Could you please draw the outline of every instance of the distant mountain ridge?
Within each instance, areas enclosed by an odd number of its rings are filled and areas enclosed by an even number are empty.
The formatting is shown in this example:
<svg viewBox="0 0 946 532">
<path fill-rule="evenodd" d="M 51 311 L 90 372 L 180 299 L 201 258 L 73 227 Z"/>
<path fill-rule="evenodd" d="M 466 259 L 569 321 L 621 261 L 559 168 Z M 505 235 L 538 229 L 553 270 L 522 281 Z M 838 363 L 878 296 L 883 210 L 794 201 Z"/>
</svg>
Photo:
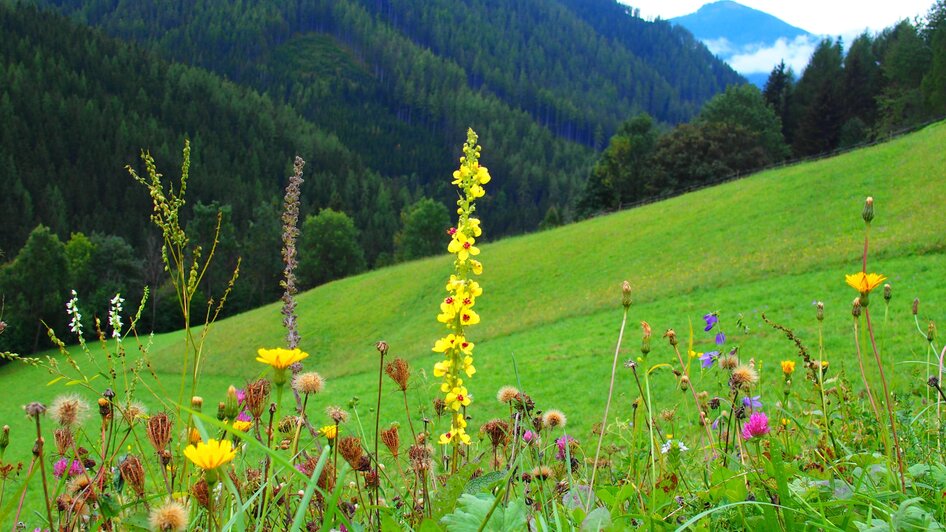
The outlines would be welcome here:
<svg viewBox="0 0 946 532">
<path fill-rule="evenodd" d="M 772 68 L 781 60 L 797 68 L 813 51 L 817 37 L 805 30 L 789 24 L 774 16 L 730 0 L 722 0 L 704 5 L 694 13 L 670 19 L 672 23 L 684 27 L 718 56 L 756 85 L 762 86 Z"/>
</svg>

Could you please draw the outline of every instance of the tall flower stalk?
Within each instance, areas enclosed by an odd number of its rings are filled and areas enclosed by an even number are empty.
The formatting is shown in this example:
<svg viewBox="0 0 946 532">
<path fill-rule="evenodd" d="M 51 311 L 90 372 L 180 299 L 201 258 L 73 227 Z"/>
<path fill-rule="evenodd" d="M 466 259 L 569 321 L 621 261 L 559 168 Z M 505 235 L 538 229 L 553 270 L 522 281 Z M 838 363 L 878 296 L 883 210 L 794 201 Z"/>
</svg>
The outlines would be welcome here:
<svg viewBox="0 0 946 532">
<path fill-rule="evenodd" d="M 457 202 L 459 219 L 456 226 L 449 229 L 450 240 L 447 250 L 455 256 L 454 271 L 446 286 L 447 296 L 440 305 L 441 311 L 437 318 L 451 332 L 436 342 L 432 350 L 443 354 L 443 359 L 435 364 L 434 375 L 443 379 L 439 390 L 443 393 L 446 407 L 450 414 L 450 429 L 439 437 L 440 445 L 453 445 L 452 469 L 456 470 L 460 445 L 468 445 L 471 439 L 466 432 L 465 407 L 472 403 L 462 378 L 471 378 L 476 371 L 473 365 L 472 352 L 474 345 L 465 338 L 466 328 L 479 323 L 480 318 L 473 309 L 477 297 L 482 294 L 482 289 L 472 276 L 482 274 L 482 263 L 472 258 L 480 253 L 475 245 L 482 232 L 479 219 L 471 217 L 475 211 L 474 201 L 485 194 L 483 186 L 491 180 L 488 170 L 479 164 L 480 147 L 477 143 L 477 134 L 469 128 L 458 170 L 453 173 L 453 184 L 459 188 L 460 196 Z"/>
</svg>

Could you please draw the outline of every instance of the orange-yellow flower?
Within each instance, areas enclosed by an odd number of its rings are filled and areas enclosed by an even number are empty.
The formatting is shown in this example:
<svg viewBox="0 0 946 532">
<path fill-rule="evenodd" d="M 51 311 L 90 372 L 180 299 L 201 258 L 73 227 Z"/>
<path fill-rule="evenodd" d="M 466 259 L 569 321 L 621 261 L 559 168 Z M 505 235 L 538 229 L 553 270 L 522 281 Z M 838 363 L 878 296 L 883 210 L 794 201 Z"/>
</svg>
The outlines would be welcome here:
<svg viewBox="0 0 946 532">
<path fill-rule="evenodd" d="M 868 293 L 887 279 L 884 275 L 874 273 L 866 274 L 863 272 L 859 272 L 852 275 L 846 275 L 845 278 L 847 284 L 862 294 Z"/>
<path fill-rule="evenodd" d="M 251 427 L 253 423 L 249 421 L 237 420 L 233 422 L 233 428 L 238 431 L 243 432 L 247 432 Z"/>
<path fill-rule="evenodd" d="M 291 350 L 282 348 L 268 349 L 259 348 L 257 361 L 271 366 L 276 369 L 280 370 L 288 368 L 291 365 L 308 357 L 310 355 L 297 348 Z"/>
<path fill-rule="evenodd" d="M 206 442 L 198 442 L 197 445 L 189 445 L 184 451 L 184 455 L 189 459 L 197 466 L 206 471 L 215 469 L 232 461 L 236 455 L 236 451 L 229 440 L 225 440 L 219 441 L 214 439 L 210 439 Z"/>
<path fill-rule="evenodd" d="M 783 372 L 786 376 L 790 375 L 794 372 L 795 368 L 795 361 L 789 360 L 781 361 L 781 368 Z"/>
</svg>

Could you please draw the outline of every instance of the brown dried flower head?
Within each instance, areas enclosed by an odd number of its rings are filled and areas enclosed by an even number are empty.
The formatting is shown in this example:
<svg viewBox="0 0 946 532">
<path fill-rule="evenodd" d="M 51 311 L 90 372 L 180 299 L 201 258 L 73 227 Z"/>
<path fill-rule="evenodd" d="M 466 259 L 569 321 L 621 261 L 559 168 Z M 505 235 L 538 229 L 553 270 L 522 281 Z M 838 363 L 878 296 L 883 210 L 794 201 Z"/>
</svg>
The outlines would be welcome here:
<svg viewBox="0 0 946 532">
<path fill-rule="evenodd" d="M 208 484 L 205 479 L 202 478 L 190 488 L 190 492 L 192 496 L 197 502 L 200 507 L 205 508 L 209 508 L 210 500 L 210 489 Z"/>
<path fill-rule="evenodd" d="M 501 403 L 506 404 L 515 399 L 518 394 L 519 394 L 519 390 L 514 387 L 510 386 L 503 386 L 498 390 L 497 395 L 497 400 Z"/>
<path fill-rule="evenodd" d="M 258 420 L 263 414 L 266 409 L 270 390 L 270 382 L 265 379 L 261 379 L 247 384 L 245 390 L 245 403 L 247 408 L 253 417 Z"/>
<path fill-rule="evenodd" d="M 67 426 L 54 430 L 54 437 L 57 451 L 60 456 L 64 456 L 70 453 L 74 442 L 73 434 Z"/>
<path fill-rule="evenodd" d="M 87 419 L 90 408 L 88 403 L 77 394 L 67 394 L 58 396 L 53 402 L 50 408 L 50 412 L 52 416 L 61 426 L 66 427 L 73 428 L 80 425 Z"/>
<path fill-rule="evenodd" d="M 135 493 L 141 499 L 144 495 L 144 491 L 145 475 L 142 463 L 135 455 L 129 454 L 119 465 L 119 471 L 122 478 L 127 484 L 131 486 Z"/>
<path fill-rule="evenodd" d="M 324 380 L 320 374 L 316 372 L 305 372 L 297 375 L 293 378 L 292 385 L 294 390 L 300 394 L 316 394 L 322 391 L 324 384 Z"/>
<path fill-rule="evenodd" d="M 536 480 L 541 481 L 545 480 L 554 476 L 554 472 L 549 466 L 545 465 L 541 465 L 532 469 L 530 475 L 532 479 Z"/>
<path fill-rule="evenodd" d="M 435 412 L 438 416 L 442 416 L 446 407 L 446 403 L 443 399 L 439 397 L 433 400 L 433 407 Z"/>
<path fill-rule="evenodd" d="M 490 439 L 491 444 L 494 448 L 499 446 L 508 444 L 510 440 L 510 432 L 509 425 L 506 421 L 498 419 L 493 419 L 483 425 L 482 430 Z"/>
<path fill-rule="evenodd" d="M 399 436 L 399 428 L 397 424 L 393 424 L 387 429 L 380 431 L 381 440 L 395 458 L 398 458 L 400 441 Z"/>
<path fill-rule="evenodd" d="M 374 489 L 380 487 L 380 480 L 379 475 L 377 470 L 370 470 L 365 473 L 365 483 L 367 488 Z"/>
<path fill-rule="evenodd" d="M 155 450 L 159 452 L 165 450 L 171 439 L 172 423 L 167 414 L 163 412 L 159 412 L 148 419 L 146 433 L 148 438 Z"/>
<path fill-rule="evenodd" d="M 347 412 L 341 408 L 337 406 L 330 406 L 326 408 L 326 412 L 329 418 L 332 419 L 335 424 L 341 424 L 347 422 L 349 416 Z"/>
<path fill-rule="evenodd" d="M 360 438 L 351 436 L 347 436 L 340 439 L 338 443 L 338 451 L 349 464 L 353 468 L 357 470 L 360 464 L 360 460 L 363 455 L 363 451 Z"/>
<path fill-rule="evenodd" d="M 387 374 L 398 386 L 402 392 L 407 390 L 410 373 L 408 362 L 400 358 L 396 358 L 385 366 L 385 371 Z"/>
<path fill-rule="evenodd" d="M 130 424 L 134 423 L 134 422 L 147 416 L 147 407 L 141 403 L 136 401 L 128 404 L 123 411 L 123 415 L 126 422 Z"/>
<path fill-rule="evenodd" d="M 723 356 L 719 359 L 720 367 L 725 370 L 731 372 L 736 369 L 739 365 L 739 360 L 737 356 L 732 354 L 728 354 Z"/>
<path fill-rule="evenodd" d="M 46 406 L 39 402 L 31 402 L 23 407 L 28 417 L 32 418 L 36 418 L 46 412 Z"/>
<path fill-rule="evenodd" d="M 379 352 L 382 357 L 386 356 L 387 353 L 389 349 L 389 345 L 384 341 L 378 341 L 376 344 L 376 348 Z"/>
<path fill-rule="evenodd" d="M 411 446 L 408 451 L 411 467 L 416 473 L 418 473 L 431 470 L 432 465 L 432 459 L 431 461 L 432 452 L 431 448 L 425 444 L 420 443 Z"/>
</svg>

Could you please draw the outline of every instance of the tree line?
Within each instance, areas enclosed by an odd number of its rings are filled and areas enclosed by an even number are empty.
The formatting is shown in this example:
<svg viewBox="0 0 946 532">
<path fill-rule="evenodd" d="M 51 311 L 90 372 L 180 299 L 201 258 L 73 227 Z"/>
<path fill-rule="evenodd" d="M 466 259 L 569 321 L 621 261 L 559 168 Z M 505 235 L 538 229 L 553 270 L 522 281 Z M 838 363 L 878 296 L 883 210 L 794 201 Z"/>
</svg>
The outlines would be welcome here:
<svg viewBox="0 0 946 532">
<path fill-rule="evenodd" d="M 826 38 L 818 44 L 800 77 L 782 62 L 773 68 L 762 91 L 750 85 L 731 86 L 707 102 L 691 122 L 668 129 L 645 113 L 635 115 L 624 122 L 596 161 L 576 210 L 580 217 L 620 208 L 645 199 L 716 181 L 725 176 L 750 172 L 787 159 L 816 155 L 884 137 L 898 130 L 946 115 L 946 1 L 938 0 L 923 19 L 913 22 L 904 20 L 874 35 L 865 33 L 855 39 L 845 54 L 842 41 Z"/>
</svg>

